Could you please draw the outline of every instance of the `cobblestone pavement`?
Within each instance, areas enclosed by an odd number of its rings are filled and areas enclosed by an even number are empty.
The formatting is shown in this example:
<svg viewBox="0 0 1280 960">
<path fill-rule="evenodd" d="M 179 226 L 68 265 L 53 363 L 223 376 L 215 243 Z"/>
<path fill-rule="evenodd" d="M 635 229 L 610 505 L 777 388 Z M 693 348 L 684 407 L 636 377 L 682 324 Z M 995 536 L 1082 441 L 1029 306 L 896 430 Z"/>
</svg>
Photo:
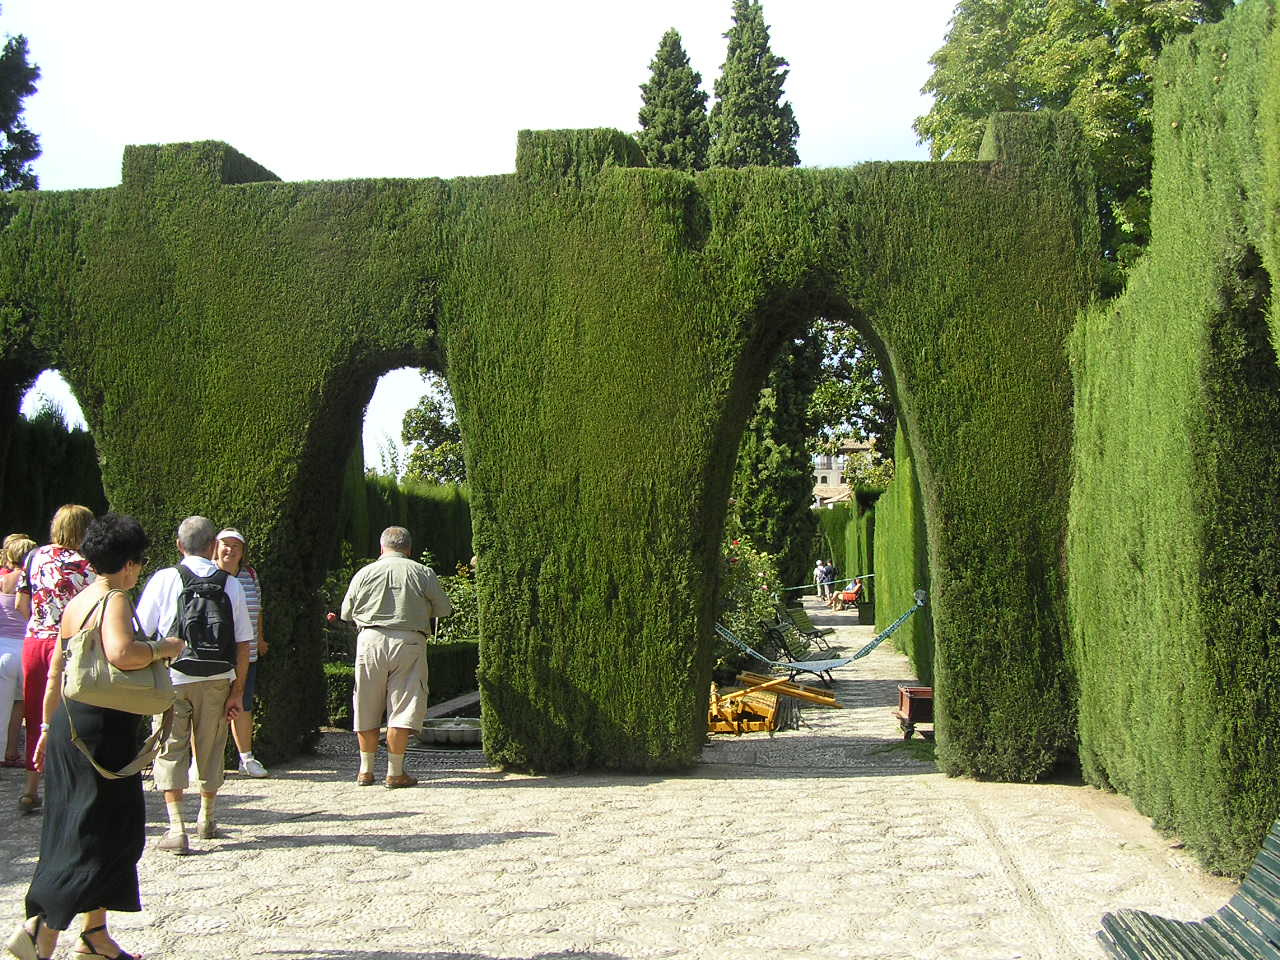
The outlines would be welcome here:
<svg viewBox="0 0 1280 960">
<path fill-rule="evenodd" d="M 1234 885 L 1203 873 L 1121 798 L 1074 784 L 1006 785 L 945 778 L 904 744 L 895 719 L 896 685 L 910 679 L 906 660 L 886 647 L 843 671 L 836 688 L 845 710 L 806 706 L 800 730 L 713 739 L 699 768 L 679 776 L 578 775 L 525 777 L 489 769 L 479 753 L 420 752 L 410 763 L 424 782 L 410 790 L 356 789 L 353 736 L 330 734 L 317 754 L 277 768 L 266 781 L 230 776 L 218 802 L 223 839 L 192 842 L 193 855 L 181 858 L 148 849 L 140 865 L 144 912 L 111 916 L 120 943 L 151 958 L 401 958 L 421 960 L 516 960 L 656 958 L 1091 958 L 1103 956 L 1093 939 L 1101 912 L 1123 906 L 1143 907 L 1181 918 L 1199 917 L 1221 906 Z M 16 817 L 19 771 L 6 771 L 0 782 L 0 894 L 15 925 L 35 858 L 40 817 Z M 840 623 L 837 637 L 850 650 L 872 631 L 814 607 L 815 620 Z M 160 796 L 148 790 L 149 841 L 159 836 L 165 819 Z"/>
</svg>

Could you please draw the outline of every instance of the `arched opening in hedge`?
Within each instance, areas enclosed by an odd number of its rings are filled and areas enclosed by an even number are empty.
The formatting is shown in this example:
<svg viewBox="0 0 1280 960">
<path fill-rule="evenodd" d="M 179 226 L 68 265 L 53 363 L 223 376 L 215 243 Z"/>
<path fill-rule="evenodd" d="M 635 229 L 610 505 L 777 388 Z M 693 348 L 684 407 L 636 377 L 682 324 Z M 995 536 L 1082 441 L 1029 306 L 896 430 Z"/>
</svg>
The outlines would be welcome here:
<svg viewBox="0 0 1280 960">
<path fill-rule="evenodd" d="M 0 508 L 0 531 L 29 533 L 38 543 L 47 543 L 49 524 L 54 512 L 65 503 L 80 503 L 96 513 L 104 512 L 108 506 L 102 484 L 97 451 L 73 391 L 56 369 L 45 369 L 14 384 L 12 395 L 18 398 L 0 413 L 7 420 L 0 432 Z"/>
</svg>

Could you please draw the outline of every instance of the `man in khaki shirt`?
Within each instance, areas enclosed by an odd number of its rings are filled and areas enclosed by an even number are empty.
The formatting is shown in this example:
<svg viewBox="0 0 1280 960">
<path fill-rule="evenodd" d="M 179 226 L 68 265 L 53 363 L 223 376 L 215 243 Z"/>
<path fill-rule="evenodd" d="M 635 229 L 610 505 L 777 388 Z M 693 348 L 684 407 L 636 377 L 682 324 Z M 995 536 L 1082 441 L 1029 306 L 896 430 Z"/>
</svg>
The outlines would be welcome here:
<svg viewBox="0 0 1280 960">
<path fill-rule="evenodd" d="M 385 529 L 380 537 L 381 558 L 355 573 L 342 604 L 341 619 L 355 623 L 358 630 L 355 670 L 354 727 L 359 743 L 361 763 L 356 782 L 360 786 L 372 786 L 380 726 L 385 712 L 387 724 L 388 773 L 384 784 L 389 788 L 411 787 L 419 781 L 404 771 L 404 756 L 410 734 L 420 727 L 427 708 L 428 686 L 425 640 L 434 632 L 433 618 L 448 616 L 453 609 L 433 570 L 410 559 L 411 539 L 408 529 L 395 526 Z"/>
</svg>

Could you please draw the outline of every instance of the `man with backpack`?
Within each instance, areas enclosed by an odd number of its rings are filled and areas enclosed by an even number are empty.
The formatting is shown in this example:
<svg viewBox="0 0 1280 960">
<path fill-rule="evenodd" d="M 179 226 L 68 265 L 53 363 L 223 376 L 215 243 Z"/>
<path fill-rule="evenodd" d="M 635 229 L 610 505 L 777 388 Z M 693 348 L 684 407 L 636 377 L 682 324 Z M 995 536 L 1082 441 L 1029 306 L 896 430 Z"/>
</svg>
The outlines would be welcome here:
<svg viewBox="0 0 1280 960">
<path fill-rule="evenodd" d="M 176 693 L 171 730 L 153 766 L 153 779 L 165 796 L 170 828 L 157 844 L 159 849 L 185 855 L 189 848 L 181 806 L 194 754 L 195 786 L 202 794 L 197 834 L 203 840 L 216 836 L 214 809 L 216 794 L 223 781 L 227 723 L 240 712 L 253 629 L 244 593 L 239 581 L 218 568 L 211 559 L 216 543 L 214 525 L 204 517 L 195 516 L 186 518 L 178 528 L 177 547 L 184 557 L 179 565 L 158 571 L 147 583 L 136 609 L 142 631 L 149 637 L 179 637 L 186 643 L 182 654 L 169 665 Z"/>
</svg>

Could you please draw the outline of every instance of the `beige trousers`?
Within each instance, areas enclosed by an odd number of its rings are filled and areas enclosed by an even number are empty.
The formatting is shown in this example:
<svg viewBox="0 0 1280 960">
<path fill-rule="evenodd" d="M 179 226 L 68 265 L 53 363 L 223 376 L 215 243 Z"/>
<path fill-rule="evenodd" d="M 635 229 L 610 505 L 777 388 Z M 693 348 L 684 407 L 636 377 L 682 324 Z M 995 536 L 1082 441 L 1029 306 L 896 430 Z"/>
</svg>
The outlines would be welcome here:
<svg viewBox="0 0 1280 960">
<path fill-rule="evenodd" d="M 228 678 L 174 685 L 177 698 L 174 704 L 172 729 L 153 765 L 153 780 L 160 790 L 184 790 L 188 788 L 193 749 L 196 771 L 195 788 L 202 793 L 216 793 L 224 781 L 225 748 L 228 732 L 226 717 L 226 703 L 232 683 Z"/>
</svg>

